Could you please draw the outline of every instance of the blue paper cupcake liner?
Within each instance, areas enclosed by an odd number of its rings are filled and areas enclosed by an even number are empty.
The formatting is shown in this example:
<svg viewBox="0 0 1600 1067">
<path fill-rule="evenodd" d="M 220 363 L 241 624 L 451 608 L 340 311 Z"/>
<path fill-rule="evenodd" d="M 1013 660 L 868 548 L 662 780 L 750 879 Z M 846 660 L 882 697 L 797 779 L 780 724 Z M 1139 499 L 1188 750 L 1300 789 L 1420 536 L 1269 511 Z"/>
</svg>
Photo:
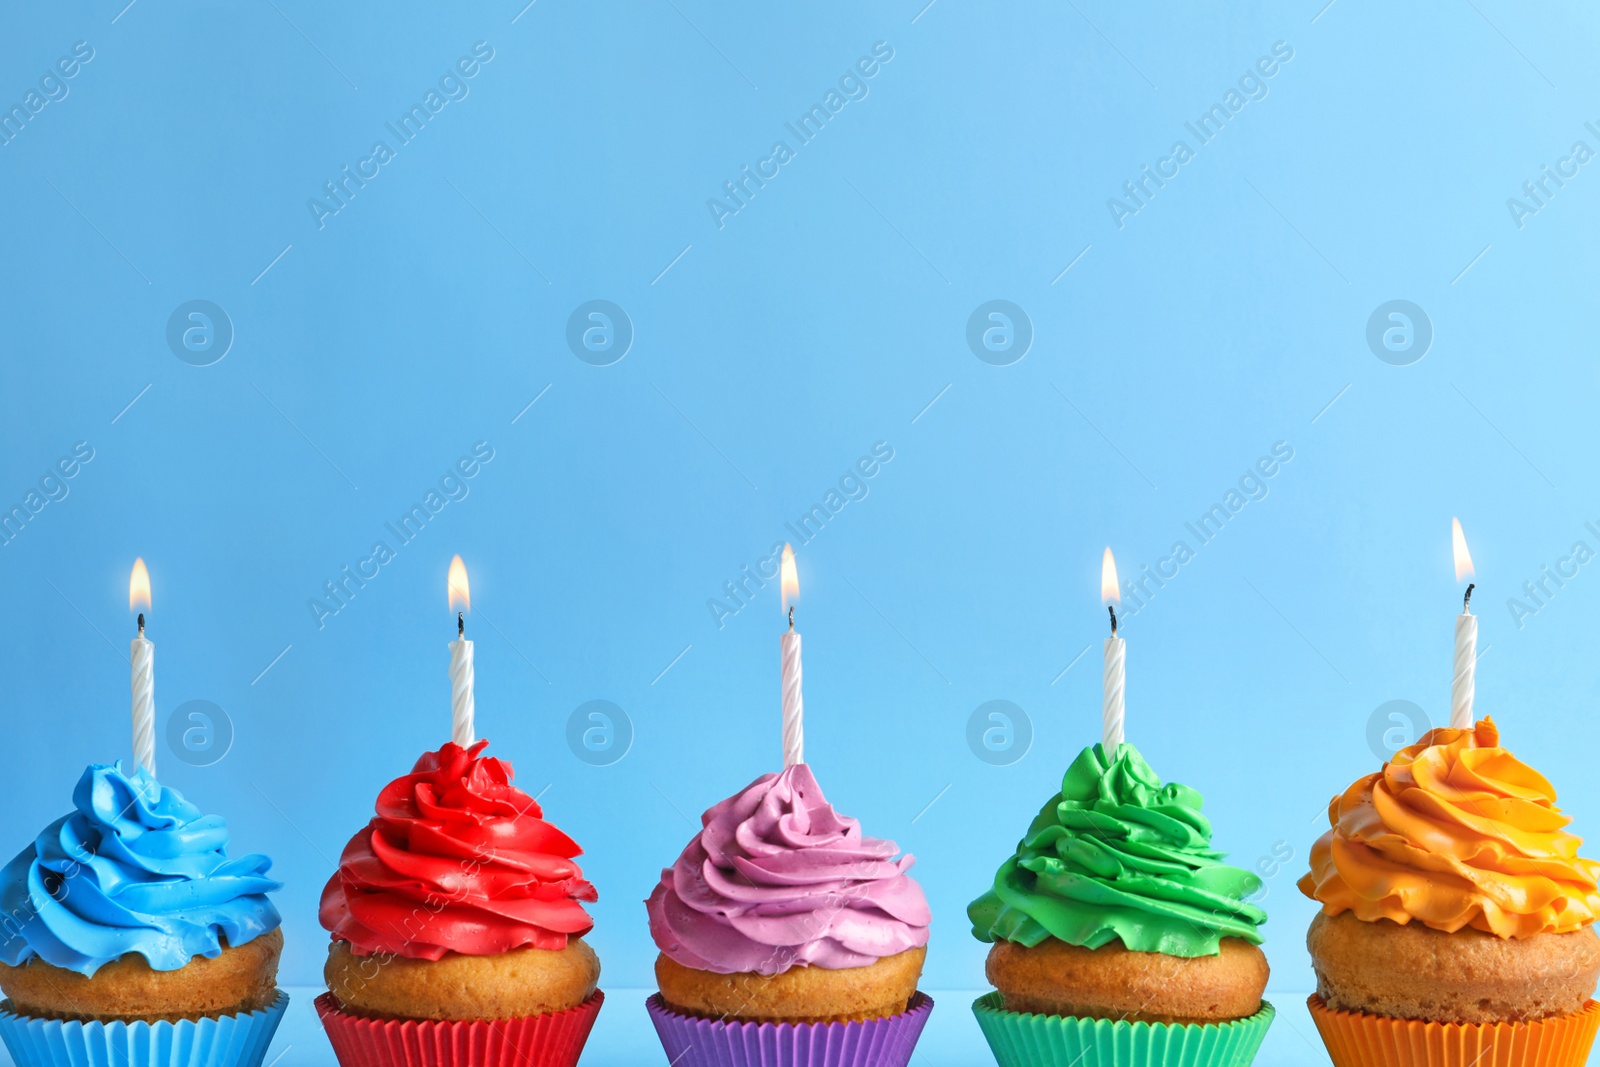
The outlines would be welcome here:
<svg viewBox="0 0 1600 1067">
<path fill-rule="evenodd" d="M 260 1067 L 290 999 L 281 991 L 276 1001 L 265 1009 L 248 1013 L 179 1021 L 89 1022 L 33 1018 L 11 1012 L 9 1000 L 0 1004 L 0 1038 L 19 1067 Z"/>
</svg>

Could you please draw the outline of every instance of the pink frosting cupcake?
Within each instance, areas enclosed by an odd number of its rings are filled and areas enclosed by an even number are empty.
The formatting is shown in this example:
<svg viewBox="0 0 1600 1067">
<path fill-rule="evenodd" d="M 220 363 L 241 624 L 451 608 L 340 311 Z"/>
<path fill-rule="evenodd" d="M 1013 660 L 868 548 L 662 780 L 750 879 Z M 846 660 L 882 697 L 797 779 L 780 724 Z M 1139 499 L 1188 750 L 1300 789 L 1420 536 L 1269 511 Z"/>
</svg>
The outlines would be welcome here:
<svg viewBox="0 0 1600 1067">
<path fill-rule="evenodd" d="M 652 935 L 660 951 L 656 967 L 660 992 L 649 1005 L 669 1057 L 684 1067 L 701 1064 L 799 1064 L 832 1067 L 869 1063 L 889 1067 L 907 1062 L 932 1002 L 916 990 L 928 942 L 930 914 L 922 889 L 907 873 L 914 861 L 893 842 L 864 836 L 857 821 L 840 814 L 828 803 L 807 764 L 797 764 L 778 774 L 767 774 L 703 814 L 703 828 L 663 876 L 647 902 Z"/>
</svg>

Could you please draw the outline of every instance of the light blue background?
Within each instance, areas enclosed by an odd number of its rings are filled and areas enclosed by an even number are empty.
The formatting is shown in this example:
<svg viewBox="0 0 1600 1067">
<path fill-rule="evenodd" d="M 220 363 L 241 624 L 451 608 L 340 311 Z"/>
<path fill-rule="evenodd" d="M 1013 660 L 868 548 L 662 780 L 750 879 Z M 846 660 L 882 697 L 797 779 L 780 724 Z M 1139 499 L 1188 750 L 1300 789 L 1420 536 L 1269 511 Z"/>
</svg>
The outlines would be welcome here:
<svg viewBox="0 0 1600 1067">
<path fill-rule="evenodd" d="M 194 768 L 161 747 L 162 778 L 229 819 L 237 851 L 268 851 L 285 883 L 286 984 L 320 980 L 317 893 L 380 786 L 448 736 L 446 564 L 460 552 L 475 589 L 479 728 L 586 851 L 609 1003 L 590 1054 L 594 1063 L 654 1060 L 636 994 L 653 981 L 642 899 L 709 805 L 779 762 L 776 585 L 719 627 L 707 605 L 880 440 L 895 456 L 800 554 L 809 758 L 836 805 L 914 853 L 936 917 L 926 988 L 977 990 L 984 957 L 963 916 L 1078 749 L 1099 736 L 1100 550 L 1111 544 L 1127 578 L 1156 561 L 1279 440 L 1294 457 L 1128 624 L 1128 734 L 1162 774 L 1203 790 L 1219 844 L 1243 865 L 1293 849 L 1266 889 L 1273 996 L 1291 1005 L 1312 985 L 1301 936 L 1314 908 L 1294 890 L 1330 796 L 1379 763 L 1366 738 L 1375 708 L 1401 698 L 1446 719 L 1454 613 L 1448 520 L 1460 515 L 1477 560 L 1484 654 L 1477 694 L 1516 752 L 1556 782 L 1581 834 L 1600 826 L 1600 784 L 1592 772 L 1600 580 L 1584 568 L 1519 627 L 1506 603 L 1600 520 L 1594 452 L 1597 176 L 1586 166 L 1519 228 L 1506 202 L 1592 132 L 1597 18 L 1574 4 L 1334 2 L 1143 9 L 1107 3 L 710 5 L 699 0 L 408 5 L 354 12 L 289 0 L 218 5 L 121 0 L 12 9 L 0 34 L 0 102 L 10 108 L 80 39 L 95 57 L 0 153 L 4 222 L 0 501 L 9 510 L 79 440 L 96 455 L 0 554 L 8 851 L 65 809 L 84 764 L 128 755 L 125 579 L 136 554 L 152 568 L 159 714 L 200 699 L 225 708 L 237 736 L 222 762 Z M 306 605 L 479 440 L 495 459 L 322 630 Z M 479 40 L 495 58 L 321 230 L 306 205 Z M 721 230 L 706 206 L 854 64 L 882 40 L 894 59 Z M 579 361 L 564 340 L 569 313 L 593 298 L 624 307 L 636 334 L 626 358 L 605 368 Z M 625 708 L 636 739 L 614 766 L 581 763 L 564 741 L 568 714 L 593 698 Z M 166 345 L 168 315 L 193 298 L 224 307 L 237 335 L 220 363 L 191 367 Z M 1379 361 L 1364 337 L 1373 309 L 1394 298 L 1417 302 L 1435 330 L 1427 356 L 1407 367 Z M 994 367 L 967 348 L 967 316 L 992 298 L 1025 308 L 1036 336 L 1020 362 Z M 1035 737 L 1021 761 L 996 768 L 968 751 L 967 717 L 991 698 L 1025 708 Z M 1209 145 L 1185 130 L 1278 43 L 1294 54 Z M 961 996 L 943 995 L 923 1061 L 941 1066 L 987 1059 Z M 1182 138 L 1196 156 L 1119 230 L 1106 202 Z M 1260 1063 L 1325 1063 L 1304 1015 L 1276 1028 Z M 330 1059 L 309 1025 L 282 1064 Z"/>
</svg>

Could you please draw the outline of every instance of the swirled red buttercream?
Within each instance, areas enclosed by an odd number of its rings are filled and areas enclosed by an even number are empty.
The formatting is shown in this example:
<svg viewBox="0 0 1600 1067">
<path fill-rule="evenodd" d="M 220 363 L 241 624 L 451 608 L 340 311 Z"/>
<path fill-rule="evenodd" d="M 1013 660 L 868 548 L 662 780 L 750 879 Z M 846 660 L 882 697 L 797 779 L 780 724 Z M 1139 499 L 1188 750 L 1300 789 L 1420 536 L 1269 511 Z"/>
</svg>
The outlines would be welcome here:
<svg viewBox="0 0 1600 1067">
<path fill-rule="evenodd" d="M 389 954 L 436 961 L 448 951 L 471 955 L 491 955 L 526 946 L 558 950 L 594 925 L 579 901 L 596 901 L 597 893 L 572 860 L 582 851 L 572 839 L 544 820 L 538 802 L 511 784 L 512 768 L 506 761 L 479 755 L 489 742 L 481 740 L 469 750 L 452 743 L 420 757 L 411 773 L 389 783 L 378 795 L 375 818 L 349 841 L 321 897 L 320 920 L 336 940 L 348 941 L 357 955 Z"/>
</svg>

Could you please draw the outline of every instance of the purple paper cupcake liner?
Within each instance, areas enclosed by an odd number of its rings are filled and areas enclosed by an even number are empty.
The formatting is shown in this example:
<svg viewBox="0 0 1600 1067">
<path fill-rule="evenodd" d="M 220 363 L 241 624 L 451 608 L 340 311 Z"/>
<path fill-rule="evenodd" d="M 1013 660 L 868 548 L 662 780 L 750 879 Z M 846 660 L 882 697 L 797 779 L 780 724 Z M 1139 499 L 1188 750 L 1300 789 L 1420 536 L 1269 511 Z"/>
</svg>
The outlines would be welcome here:
<svg viewBox="0 0 1600 1067">
<path fill-rule="evenodd" d="M 896 1016 L 860 1022 L 793 1023 L 719 1021 L 684 1015 L 669 1009 L 658 993 L 647 999 L 647 1008 L 672 1067 L 906 1067 L 934 1004 L 932 998 L 918 991 L 906 1011 Z"/>
<path fill-rule="evenodd" d="M 281 991 L 273 1004 L 259 1011 L 181 1021 L 92 1022 L 32 1018 L 9 1010 L 10 1001 L 0 1003 L 0 1038 L 19 1067 L 260 1067 L 290 999 Z"/>
</svg>

